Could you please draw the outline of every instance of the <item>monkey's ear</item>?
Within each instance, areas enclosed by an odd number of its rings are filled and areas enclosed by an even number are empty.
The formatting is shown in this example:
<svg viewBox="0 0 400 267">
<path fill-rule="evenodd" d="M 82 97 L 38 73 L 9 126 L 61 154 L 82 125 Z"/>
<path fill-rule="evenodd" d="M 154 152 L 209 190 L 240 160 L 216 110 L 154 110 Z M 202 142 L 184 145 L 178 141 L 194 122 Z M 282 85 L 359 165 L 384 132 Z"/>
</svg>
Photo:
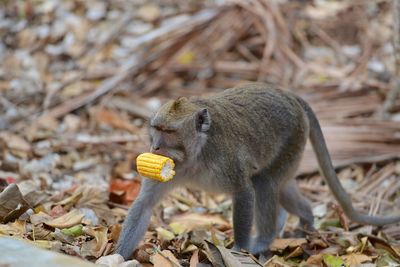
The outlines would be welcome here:
<svg viewBox="0 0 400 267">
<path fill-rule="evenodd" d="M 197 131 L 202 132 L 206 132 L 209 130 L 211 123 L 211 118 L 209 113 L 207 109 L 205 108 L 197 112 L 196 117 L 196 127 Z"/>
</svg>

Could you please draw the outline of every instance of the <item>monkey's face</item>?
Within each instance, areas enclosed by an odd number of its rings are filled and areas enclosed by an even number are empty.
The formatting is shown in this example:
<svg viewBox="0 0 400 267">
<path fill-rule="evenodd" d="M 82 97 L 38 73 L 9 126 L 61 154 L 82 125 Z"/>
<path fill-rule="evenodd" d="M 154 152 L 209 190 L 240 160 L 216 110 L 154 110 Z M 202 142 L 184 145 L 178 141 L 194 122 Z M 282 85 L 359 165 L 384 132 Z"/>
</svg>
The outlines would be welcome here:
<svg viewBox="0 0 400 267">
<path fill-rule="evenodd" d="M 179 165 L 187 161 L 195 159 L 200 152 L 206 141 L 209 128 L 211 123 L 210 116 L 207 109 L 198 107 L 185 98 L 180 98 L 177 100 L 168 102 L 163 106 L 159 110 L 150 121 L 150 128 L 149 130 L 151 146 L 151 152 L 157 154 L 163 155 L 171 158 Z"/>
</svg>

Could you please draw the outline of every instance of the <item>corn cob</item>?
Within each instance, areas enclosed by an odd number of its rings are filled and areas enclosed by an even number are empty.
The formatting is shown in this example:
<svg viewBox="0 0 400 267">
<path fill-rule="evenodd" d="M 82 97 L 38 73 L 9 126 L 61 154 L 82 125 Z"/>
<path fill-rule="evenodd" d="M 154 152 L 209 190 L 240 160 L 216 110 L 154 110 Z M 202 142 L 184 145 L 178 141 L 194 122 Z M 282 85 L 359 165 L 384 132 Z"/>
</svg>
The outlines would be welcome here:
<svg viewBox="0 0 400 267">
<path fill-rule="evenodd" d="M 172 159 L 163 156 L 150 153 L 143 153 L 138 156 L 136 160 L 137 165 L 137 169 L 140 175 L 163 182 L 171 180 L 175 174 L 174 169 L 175 165 Z"/>
</svg>

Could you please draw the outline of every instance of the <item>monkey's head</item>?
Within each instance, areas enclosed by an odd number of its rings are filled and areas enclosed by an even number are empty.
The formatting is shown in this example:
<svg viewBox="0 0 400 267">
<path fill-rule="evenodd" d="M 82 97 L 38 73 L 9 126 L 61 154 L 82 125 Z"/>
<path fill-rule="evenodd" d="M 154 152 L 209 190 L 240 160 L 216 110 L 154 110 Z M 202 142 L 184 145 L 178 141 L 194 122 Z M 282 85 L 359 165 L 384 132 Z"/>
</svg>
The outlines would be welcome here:
<svg viewBox="0 0 400 267">
<path fill-rule="evenodd" d="M 181 97 L 176 100 L 167 102 L 159 110 L 150 120 L 150 127 L 149 131 L 150 135 L 151 149 L 152 153 L 163 155 L 172 158 L 178 165 L 189 160 L 195 159 L 205 144 L 207 139 L 207 133 L 210 129 L 211 123 L 210 115 L 207 109 L 190 102 L 187 98 Z"/>
</svg>

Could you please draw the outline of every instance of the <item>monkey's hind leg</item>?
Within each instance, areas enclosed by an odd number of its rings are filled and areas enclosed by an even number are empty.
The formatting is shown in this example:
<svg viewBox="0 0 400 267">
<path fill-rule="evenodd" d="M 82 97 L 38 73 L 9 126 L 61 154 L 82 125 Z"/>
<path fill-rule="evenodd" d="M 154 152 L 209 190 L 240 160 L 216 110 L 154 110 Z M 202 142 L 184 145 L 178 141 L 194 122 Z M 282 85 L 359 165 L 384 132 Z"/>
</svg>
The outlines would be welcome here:
<svg viewBox="0 0 400 267">
<path fill-rule="evenodd" d="M 252 177 L 252 180 L 255 192 L 255 221 L 257 232 L 255 239 L 253 239 L 250 252 L 254 254 L 259 254 L 268 250 L 269 246 L 272 242 L 276 235 L 279 227 L 283 227 L 283 221 L 285 213 L 279 212 L 278 195 L 278 191 L 276 185 L 272 180 L 267 178 L 268 176 L 266 173 L 262 172 L 261 173 Z M 279 214 L 280 219 L 278 222 L 278 215 Z"/>
<path fill-rule="evenodd" d="M 254 192 L 252 186 L 239 192 L 235 192 L 233 195 L 233 218 L 234 238 L 235 244 L 233 249 L 239 251 L 242 249 L 249 250 L 250 242 L 250 237 L 253 219 L 254 201 Z"/>
<path fill-rule="evenodd" d="M 307 231 L 313 231 L 315 230 L 313 226 L 314 222 L 314 218 L 313 216 L 312 209 L 309 202 L 299 191 L 295 180 L 291 179 L 282 187 L 279 200 L 281 205 L 289 212 L 299 217 L 300 221 L 300 227 Z"/>
</svg>

